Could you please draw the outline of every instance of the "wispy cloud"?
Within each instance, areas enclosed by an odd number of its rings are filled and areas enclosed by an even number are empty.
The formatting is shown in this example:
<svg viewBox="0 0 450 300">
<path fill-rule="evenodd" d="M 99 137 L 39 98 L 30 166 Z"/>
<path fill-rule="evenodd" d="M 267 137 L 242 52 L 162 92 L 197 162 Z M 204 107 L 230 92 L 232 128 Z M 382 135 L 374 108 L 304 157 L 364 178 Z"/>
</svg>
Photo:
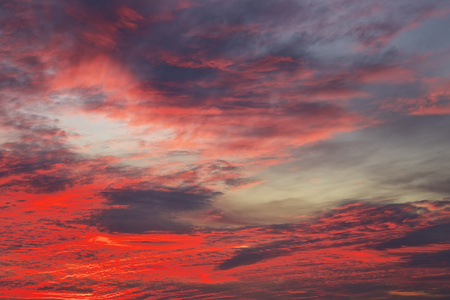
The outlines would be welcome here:
<svg viewBox="0 0 450 300">
<path fill-rule="evenodd" d="M 241 298 L 256 299 L 388 299 L 448 297 L 448 257 L 449 138 L 449 46 L 447 35 L 450 10 L 449 2 L 436 0 L 360 1 L 274 1 L 198 1 L 194 0 L 144 1 L 19 1 L 0 2 L 0 221 L 2 297 L 21 299 L 103 299 L 190 298 L 213 299 Z"/>
</svg>

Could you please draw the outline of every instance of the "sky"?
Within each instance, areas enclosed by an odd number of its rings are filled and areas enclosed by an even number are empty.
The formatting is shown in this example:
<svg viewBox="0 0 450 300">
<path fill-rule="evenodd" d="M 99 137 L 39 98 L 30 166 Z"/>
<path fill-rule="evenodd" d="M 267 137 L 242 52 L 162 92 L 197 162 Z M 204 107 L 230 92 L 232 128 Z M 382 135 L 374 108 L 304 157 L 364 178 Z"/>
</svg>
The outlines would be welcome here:
<svg viewBox="0 0 450 300">
<path fill-rule="evenodd" d="M 363 299 L 450 299 L 450 75 L 450 1 L 440 0 L 169 0 L 161 1 L 79 0 L 0 0 L 0 299 Z"/>
</svg>

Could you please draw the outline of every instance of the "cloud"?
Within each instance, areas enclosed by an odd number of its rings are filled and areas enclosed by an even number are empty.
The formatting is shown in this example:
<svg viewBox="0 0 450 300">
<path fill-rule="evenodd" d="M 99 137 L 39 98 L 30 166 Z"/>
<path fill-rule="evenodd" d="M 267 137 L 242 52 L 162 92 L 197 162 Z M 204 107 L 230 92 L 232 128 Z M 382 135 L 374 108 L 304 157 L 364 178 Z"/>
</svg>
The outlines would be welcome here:
<svg viewBox="0 0 450 300">
<path fill-rule="evenodd" d="M 445 215 L 445 206 L 447 202 L 444 200 L 439 202 L 425 201 L 414 203 L 391 203 L 379 204 L 356 201 L 336 207 L 336 208 L 320 214 L 315 218 L 299 223 L 261 228 L 259 232 L 272 238 L 279 237 L 275 241 L 261 244 L 252 245 L 252 240 L 247 241 L 248 245 L 239 249 L 228 259 L 217 265 L 217 270 L 228 270 L 238 267 L 256 264 L 262 264 L 267 260 L 304 254 L 308 256 L 308 251 L 321 249 L 332 252 L 338 257 L 363 261 L 369 263 L 384 260 L 382 252 L 374 252 L 373 248 L 379 251 L 396 248 L 433 245 L 448 242 L 448 226 Z M 422 224 L 422 218 L 433 218 L 439 225 Z M 445 205 L 440 207 L 434 207 L 436 202 Z M 393 239 L 390 237 L 405 234 L 404 236 Z M 291 238 L 281 238 L 286 234 L 290 234 Z M 319 264 L 319 261 L 313 262 L 308 263 Z M 411 254 L 405 254 L 406 258 Z M 427 205 L 431 206 L 427 210 Z"/>
<path fill-rule="evenodd" d="M 100 228 L 112 232 L 143 233 L 149 231 L 166 230 L 170 231 L 185 232 L 193 228 L 191 224 L 177 220 L 177 214 L 209 208 L 213 199 L 218 194 L 210 191 L 197 191 L 193 188 L 176 189 L 174 188 L 162 188 L 160 189 L 140 189 L 136 190 L 128 189 L 113 189 L 102 192 L 102 194 L 108 201 L 110 208 L 102 210 L 98 216 L 94 216 L 94 220 L 90 221 L 95 223 Z"/>
<path fill-rule="evenodd" d="M 339 101 L 372 97 L 369 86 L 381 84 L 398 85 L 415 80 L 416 71 L 408 67 L 404 52 L 391 50 L 387 45 L 398 34 L 416 25 L 441 10 L 442 3 L 401 2 L 393 4 L 389 2 L 356 4 L 339 1 L 330 6 L 320 2 L 308 3 L 289 1 L 264 1 L 256 5 L 250 2 L 232 1 L 219 5 L 174 1 L 167 5 L 137 1 L 133 3 L 78 1 L 53 5 L 45 1 L 37 5 L 8 4 L 3 12 L 11 21 L 8 30 L 7 66 L 3 82 L 8 87 L 5 96 L 10 99 L 19 93 L 24 106 L 32 98 L 41 103 L 44 110 L 50 106 L 58 112 L 74 110 L 90 117 L 94 115 L 127 122 L 131 126 L 146 126 L 148 130 L 164 128 L 170 132 L 160 145 L 170 151 L 187 149 L 215 159 L 224 158 L 260 159 L 270 155 L 281 160 L 294 149 L 307 144 L 332 138 L 338 133 L 352 131 L 376 124 L 375 118 Z M 354 53 L 341 65 L 330 64 L 315 53 L 316 48 L 327 47 L 341 40 L 372 55 Z M 25 90 L 25 86 L 33 89 L 38 100 Z M 31 49 L 27 46 L 31 39 L 37 46 Z M 392 18 L 391 12 L 396 12 L 397 18 Z"/>
<path fill-rule="evenodd" d="M 12 180 L 5 184 L 0 185 L 0 188 L 8 188 L 16 186 L 24 187 L 24 191 L 29 193 L 38 194 L 44 194 L 56 192 L 63 191 L 71 187 L 75 184 L 76 180 L 73 178 L 67 177 L 63 175 L 59 174 L 57 176 L 51 175 L 44 175 L 26 176 L 19 180 Z"/>
<path fill-rule="evenodd" d="M 261 226 L 210 228 L 212 227 L 190 228 L 178 223 L 181 219 L 169 217 L 184 211 L 194 212 L 208 206 L 211 196 L 210 192 L 193 189 L 138 189 L 124 188 L 103 191 L 109 202 L 101 211 L 107 219 L 109 209 L 114 209 L 114 220 L 95 219 L 101 225 L 117 229 L 116 233 L 99 231 L 72 221 L 59 224 L 45 220 L 32 227 L 39 235 L 33 240 L 33 236 L 24 235 L 25 239 L 17 237 L 13 240 L 23 242 L 20 249 L 30 254 L 26 262 L 19 264 L 14 247 L 3 254 L 12 259 L 7 261 L 9 270 L 2 282 L 15 295 L 23 295 L 26 291 L 29 298 L 40 298 L 58 292 L 62 295 L 86 292 L 91 297 L 113 295 L 126 299 L 164 296 L 174 298 L 225 296 L 234 298 L 245 297 L 298 299 L 316 297 L 335 299 L 356 297 L 369 299 L 390 298 L 390 291 L 414 292 L 429 291 L 429 295 L 445 297 L 449 292 L 444 275 L 447 265 L 439 261 L 448 251 L 448 243 L 430 244 L 409 244 L 399 248 L 374 249 L 374 245 L 379 245 L 415 232 L 434 232 L 435 226 L 448 224 L 448 201 L 422 201 L 410 203 L 371 203 L 355 201 L 316 213 L 298 223 Z M 41 273 L 44 268 L 51 274 L 52 282 L 58 282 L 60 290 Z M 60 253 L 64 253 L 65 263 L 72 268 L 61 268 Z M 7 227 L 2 236 L 10 238 L 12 233 Z M 171 232 L 153 231 L 164 226 Z M 123 213 L 125 221 L 121 223 L 119 212 Z M 154 232 L 145 234 L 143 228 Z M 52 229 L 53 235 L 49 235 L 48 227 Z M 21 229 L 27 224 L 23 219 Z M 134 214 L 133 225 L 130 213 Z M 329 279 L 332 283 L 323 285 Z M 306 284 L 298 285 L 299 280 Z M 128 274 L 121 277 L 116 274 Z"/>
<path fill-rule="evenodd" d="M 6 129 L 11 133 L 15 134 L 14 138 L 10 138 L 9 142 L 2 144 L 3 149 L 0 153 L 0 160 L 2 163 L 0 170 L 0 177 L 3 181 L 0 188 L 5 189 L 17 188 L 22 189 L 30 193 L 51 193 L 65 190 L 77 183 L 89 181 L 89 178 L 83 178 L 74 174 L 73 168 L 79 168 L 83 163 L 83 158 L 77 154 L 67 145 L 67 141 L 70 134 L 56 126 L 52 121 L 47 118 L 39 116 L 16 113 L 12 113 L 3 117 L 1 126 Z"/>
<path fill-rule="evenodd" d="M 285 255 L 289 254 L 289 252 L 293 250 L 288 250 L 283 247 L 287 246 L 292 245 L 292 241 L 277 241 L 279 242 L 272 243 L 265 245 L 261 245 L 257 247 L 244 248 L 237 251 L 237 252 L 234 256 L 218 265 L 216 269 L 223 270 L 227 270 L 241 266 L 243 266 L 258 263 L 264 260 L 274 258 Z"/>
<path fill-rule="evenodd" d="M 38 298 L 177 298 L 340 299 L 353 297 L 368 299 L 440 296 L 449 295 L 444 255 L 448 255 L 448 201 L 415 200 L 448 198 L 448 142 L 449 114 L 446 25 L 450 10 L 446 0 L 350 1 L 235 0 L 223 1 L 40 1 L 1 1 L 2 47 L 0 54 L 0 186 L 2 194 L 0 226 L 6 272 L 0 284 L 8 288 L 5 297 Z"/>
<path fill-rule="evenodd" d="M 395 239 L 390 240 L 377 246 L 378 249 L 382 249 L 399 248 L 403 246 L 414 246 L 431 244 L 444 243 L 450 241 L 450 238 L 448 234 L 450 228 L 450 224 L 439 224 L 441 225 L 431 226 L 427 228 L 410 232 L 403 237 Z"/>
<path fill-rule="evenodd" d="M 445 251 L 440 251 L 429 253 L 421 253 L 410 256 L 405 264 L 406 266 L 413 267 L 429 267 L 433 268 L 439 267 L 450 266 L 450 250 L 443 250 Z M 433 232 L 430 234 L 434 235 L 437 233 Z"/>
</svg>

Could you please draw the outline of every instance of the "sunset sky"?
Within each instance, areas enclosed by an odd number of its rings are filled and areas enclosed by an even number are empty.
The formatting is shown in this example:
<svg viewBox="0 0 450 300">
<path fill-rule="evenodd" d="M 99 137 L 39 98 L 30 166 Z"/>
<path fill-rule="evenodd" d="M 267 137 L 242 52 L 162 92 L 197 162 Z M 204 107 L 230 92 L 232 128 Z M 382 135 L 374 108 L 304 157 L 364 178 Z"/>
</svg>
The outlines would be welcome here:
<svg viewBox="0 0 450 300">
<path fill-rule="evenodd" d="M 0 0 L 0 299 L 332 299 L 450 299 L 450 0 L 132 0 Z"/>
</svg>

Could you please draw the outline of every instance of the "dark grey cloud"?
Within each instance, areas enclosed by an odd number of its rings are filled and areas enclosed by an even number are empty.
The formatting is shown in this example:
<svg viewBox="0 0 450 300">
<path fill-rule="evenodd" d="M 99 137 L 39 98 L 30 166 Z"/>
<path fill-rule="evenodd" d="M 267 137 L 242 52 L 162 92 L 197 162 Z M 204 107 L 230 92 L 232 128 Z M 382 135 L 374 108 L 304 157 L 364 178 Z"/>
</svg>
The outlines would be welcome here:
<svg viewBox="0 0 450 300">
<path fill-rule="evenodd" d="M 113 206 L 110 208 L 102 210 L 99 214 L 89 221 L 104 230 L 115 232 L 142 233 L 153 230 L 165 230 L 170 231 L 185 232 L 192 229 L 192 225 L 187 222 L 183 222 L 177 219 L 177 215 L 184 212 L 189 212 L 204 209 L 210 207 L 212 201 L 218 192 L 204 191 L 198 191 L 194 188 L 165 188 L 163 189 L 141 189 L 137 190 L 129 189 L 113 189 L 102 192 L 102 195 L 108 200 L 108 204 Z M 114 205 L 123 205 L 125 208 L 114 208 Z"/>
<path fill-rule="evenodd" d="M 313 118 L 319 118 L 323 117 L 328 118 L 336 118 L 341 117 L 346 115 L 346 110 L 342 107 L 334 103 L 328 102 L 304 102 L 300 103 L 296 103 L 287 106 L 283 108 L 288 113 L 294 114 L 300 117 Z"/>
<path fill-rule="evenodd" d="M 25 192 L 35 194 L 46 194 L 50 193 L 63 191 L 71 187 L 76 183 L 77 183 L 77 179 L 73 177 L 69 177 L 65 175 L 60 174 L 56 175 L 40 175 L 26 176 L 19 180 L 11 180 L 4 184 L 0 185 L 0 189 L 15 188 L 22 187 Z"/>
<path fill-rule="evenodd" d="M 156 80 L 157 82 L 161 82 L 165 84 L 169 84 L 172 82 L 181 82 L 188 83 L 192 81 L 198 81 L 206 78 L 210 78 L 216 76 L 216 70 L 212 68 L 197 68 L 181 67 L 167 64 L 163 63 L 159 64 L 152 64 L 148 61 L 136 61 L 137 65 L 136 71 L 140 77 L 144 80 Z"/>
<path fill-rule="evenodd" d="M 226 270 L 238 267 L 257 263 L 267 259 L 275 258 L 281 256 L 291 253 L 293 249 L 285 247 L 294 245 L 299 243 L 291 240 L 286 241 L 278 241 L 273 243 L 262 245 L 256 247 L 244 248 L 239 250 L 229 259 L 223 262 L 217 266 L 217 269 L 222 270 Z"/>
<path fill-rule="evenodd" d="M 257 179 L 253 178 L 245 178 L 237 177 L 235 178 L 229 178 L 224 181 L 226 185 L 233 187 L 238 187 L 253 183 L 258 181 Z"/>
<path fill-rule="evenodd" d="M 420 267 L 424 267 L 439 268 L 446 267 L 444 266 L 450 267 L 450 250 L 443 250 L 445 251 L 440 251 L 429 253 L 421 253 L 412 255 L 408 259 L 404 264 L 407 266 L 415 268 Z M 435 232 L 431 233 L 435 235 Z"/>
<path fill-rule="evenodd" d="M 446 223 L 417 230 L 407 233 L 405 236 L 387 241 L 376 246 L 376 248 L 381 250 L 395 248 L 399 248 L 403 246 L 419 246 L 424 245 L 441 243 L 445 243 L 450 241 L 450 223 Z"/>
<path fill-rule="evenodd" d="M 442 178 L 441 180 L 435 179 L 436 180 L 431 180 L 423 184 L 419 184 L 419 188 L 429 191 L 433 191 L 433 192 L 445 194 L 450 195 L 450 177 L 446 177 L 448 178 Z M 432 175 L 430 174 L 425 174 L 428 175 Z"/>
<path fill-rule="evenodd" d="M 65 292 L 85 293 L 92 293 L 93 289 L 90 287 L 84 287 L 76 285 L 75 285 L 56 284 L 58 285 L 46 285 L 38 288 L 38 290 L 45 291 Z"/>
<path fill-rule="evenodd" d="M 68 188 L 73 186 L 76 181 L 72 178 L 68 178 L 63 175 L 59 174 L 58 176 L 50 175 L 37 175 L 30 177 L 27 183 L 31 188 L 34 193 L 49 193 L 66 190 Z"/>
</svg>

